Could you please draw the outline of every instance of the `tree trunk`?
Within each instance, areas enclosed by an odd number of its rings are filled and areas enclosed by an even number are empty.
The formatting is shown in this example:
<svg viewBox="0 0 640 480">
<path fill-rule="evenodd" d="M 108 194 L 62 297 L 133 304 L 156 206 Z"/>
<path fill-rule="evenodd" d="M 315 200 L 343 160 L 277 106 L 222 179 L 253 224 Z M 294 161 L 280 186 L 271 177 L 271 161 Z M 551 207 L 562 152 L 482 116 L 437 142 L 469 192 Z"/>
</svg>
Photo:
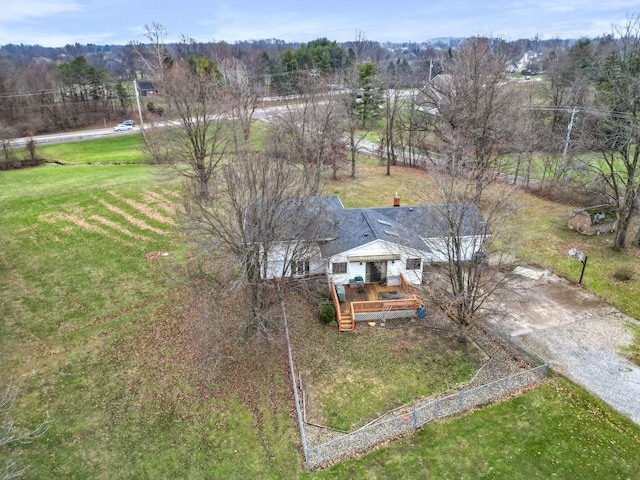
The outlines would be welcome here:
<svg viewBox="0 0 640 480">
<path fill-rule="evenodd" d="M 615 237 L 613 248 L 616 251 L 624 250 L 626 243 L 627 232 L 634 214 L 635 201 L 636 195 L 635 189 L 631 186 L 627 186 L 626 192 L 627 194 L 620 209 L 618 223 L 616 228 Z M 637 240 L 637 236 L 633 241 Z"/>
<path fill-rule="evenodd" d="M 637 247 L 640 247 L 640 228 L 639 228 L 633 241 L 632 244 Z"/>
<path fill-rule="evenodd" d="M 351 158 L 351 174 L 352 178 L 356 178 L 356 158 L 355 137 L 354 139 L 355 134 L 353 131 L 350 136 Z"/>
</svg>

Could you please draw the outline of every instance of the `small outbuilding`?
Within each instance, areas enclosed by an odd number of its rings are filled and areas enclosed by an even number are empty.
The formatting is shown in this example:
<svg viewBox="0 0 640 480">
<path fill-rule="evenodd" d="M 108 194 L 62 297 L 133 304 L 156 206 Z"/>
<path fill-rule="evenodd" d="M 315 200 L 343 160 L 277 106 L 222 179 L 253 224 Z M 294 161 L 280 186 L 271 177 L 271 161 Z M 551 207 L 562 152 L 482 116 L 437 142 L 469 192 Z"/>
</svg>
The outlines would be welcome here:
<svg viewBox="0 0 640 480">
<path fill-rule="evenodd" d="M 617 208 L 611 205 L 599 205 L 575 210 L 568 221 L 568 227 L 571 229 L 587 235 L 598 235 L 615 231 L 617 220 Z"/>
</svg>

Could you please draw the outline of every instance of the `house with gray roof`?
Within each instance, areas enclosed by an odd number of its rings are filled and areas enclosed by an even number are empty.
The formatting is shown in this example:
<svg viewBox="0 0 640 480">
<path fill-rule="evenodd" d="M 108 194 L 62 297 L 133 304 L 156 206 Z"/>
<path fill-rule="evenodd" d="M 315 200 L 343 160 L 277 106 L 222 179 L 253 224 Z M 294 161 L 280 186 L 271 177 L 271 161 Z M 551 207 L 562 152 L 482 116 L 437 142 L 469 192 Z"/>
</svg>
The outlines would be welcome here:
<svg viewBox="0 0 640 480">
<path fill-rule="evenodd" d="M 485 223 L 474 205 L 461 204 L 400 206 L 399 201 L 394 201 L 393 207 L 345 208 L 337 196 L 321 196 L 306 200 L 312 210 L 322 208 L 321 221 L 325 224 L 321 238 L 297 238 L 297 241 L 314 242 L 314 248 L 306 250 L 306 256 L 292 262 L 288 273 L 293 277 L 317 274 L 327 274 L 331 283 L 348 285 L 356 278 L 360 278 L 366 283 L 383 282 L 388 285 L 400 285 L 402 275 L 409 284 L 422 284 L 423 267 L 433 262 L 447 262 L 452 248 L 457 248 L 457 255 L 470 261 L 482 247 L 482 240 L 487 234 Z M 285 259 L 276 255 L 270 259 L 269 278 L 278 277 Z M 450 242 L 450 238 L 456 238 L 457 242 Z"/>
</svg>

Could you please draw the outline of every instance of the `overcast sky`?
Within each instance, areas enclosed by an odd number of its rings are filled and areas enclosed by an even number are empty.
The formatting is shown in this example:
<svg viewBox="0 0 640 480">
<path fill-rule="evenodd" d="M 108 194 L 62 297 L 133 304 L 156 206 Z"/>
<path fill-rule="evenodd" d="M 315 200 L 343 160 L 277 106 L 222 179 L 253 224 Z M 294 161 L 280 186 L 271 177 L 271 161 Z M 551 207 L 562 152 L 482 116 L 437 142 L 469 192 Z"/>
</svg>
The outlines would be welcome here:
<svg viewBox="0 0 640 480">
<path fill-rule="evenodd" d="M 276 39 L 305 42 L 322 37 L 341 42 L 355 39 L 356 32 L 362 32 L 367 39 L 383 42 L 418 42 L 437 37 L 467 37 L 475 35 L 499 36 L 508 40 L 533 37 L 537 34 L 543 39 L 593 37 L 612 32 L 612 25 L 621 25 L 629 16 L 640 13 L 640 0 L 548 0 L 536 1 L 514 0 L 433 0 L 429 1 L 333 0 L 306 1 L 297 0 L 2 0 L 0 8 L 0 44 L 37 44 L 45 46 L 63 46 L 67 44 L 125 44 L 132 40 L 143 41 L 142 31 L 145 24 L 160 23 L 170 32 L 169 42 L 183 35 L 204 41 L 225 41 L 232 43 L 239 40 Z"/>
</svg>

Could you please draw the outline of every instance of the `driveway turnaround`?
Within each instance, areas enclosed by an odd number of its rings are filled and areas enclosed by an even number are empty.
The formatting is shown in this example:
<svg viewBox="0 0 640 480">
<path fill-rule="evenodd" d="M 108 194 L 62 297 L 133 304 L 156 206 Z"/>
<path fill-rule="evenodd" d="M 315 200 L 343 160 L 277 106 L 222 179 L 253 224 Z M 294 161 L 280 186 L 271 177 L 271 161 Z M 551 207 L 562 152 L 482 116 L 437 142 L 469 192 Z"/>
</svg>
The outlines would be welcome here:
<svg viewBox="0 0 640 480">
<path fill-rule="evenodd" d="M 622 313 L 605 300 L 582 287 L 545 270 L 519 267 L 511 273 L 506 289 L 496 293 L 487 309 L 489 316 L 487 323 L 490 328 L 498 333 L 515 337 L 547 359 L 552 367 L 606 402 L 640 425 L 640 368 L 628 360 L 620 353 L 622 348 L 632 343 L 633 335 L 630 324 L 640 325 L 638 321 Z"/>
</svg>

